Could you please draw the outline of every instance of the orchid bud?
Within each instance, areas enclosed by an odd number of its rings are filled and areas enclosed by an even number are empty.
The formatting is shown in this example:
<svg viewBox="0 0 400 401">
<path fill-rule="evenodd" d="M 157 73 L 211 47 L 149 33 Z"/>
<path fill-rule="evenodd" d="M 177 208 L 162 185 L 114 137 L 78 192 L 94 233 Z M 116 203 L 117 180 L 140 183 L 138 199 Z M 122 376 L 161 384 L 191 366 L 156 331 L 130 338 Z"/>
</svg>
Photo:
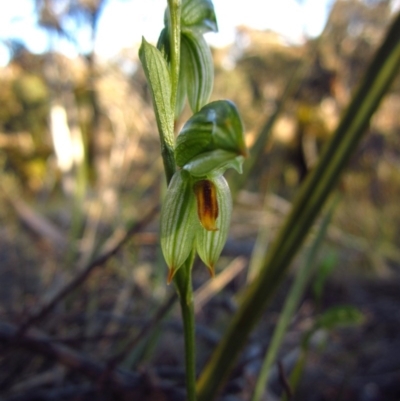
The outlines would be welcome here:
<svg viewBox="0 0 400 401">
<path fill-rule="evenodd" d="M 232 211 L 232 201 L 229 187 L 224 177 L 221 175 L 210 179 L 197 181 L 194 185 L 197 203 L 197 211 L 201 225 L 198 229 L 196 235 L 196 246 L 199 256 L 209 269 L 211 276 L 215 275 L 214 267 L 221 253 L 227 239 Z"/>
<path fill-rule="evenodd" d="M 199 225 L 196 216 L 196 203 L 192 185 L 192 180 L 188 173 L 184 171 L 178 171 L 174 175 L 169 185 L 162 207 L 161 214 L 160 241 L 163 254 L 169 268 L 168 283 L 170 283 L 175 273 L 182 265 L 188 257 L 194 245 L 195 236 Z"/>
</svg>

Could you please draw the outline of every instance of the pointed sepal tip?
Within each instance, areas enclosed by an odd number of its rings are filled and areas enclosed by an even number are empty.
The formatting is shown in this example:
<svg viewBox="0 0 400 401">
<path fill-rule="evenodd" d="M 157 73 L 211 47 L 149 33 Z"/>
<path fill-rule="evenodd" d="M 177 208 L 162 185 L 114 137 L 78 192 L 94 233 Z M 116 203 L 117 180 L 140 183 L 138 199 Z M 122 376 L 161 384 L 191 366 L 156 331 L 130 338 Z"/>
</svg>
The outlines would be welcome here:
<svg viewBox="0 0 400 401">
<path fill-rule="evenodd" d="M 169 270 L 167 280 L 167 284 L 169 285 L 171 283 L 174 276 L 177 270 L 178 269 L 173 268 L 169 268 Z"/>
</svg>

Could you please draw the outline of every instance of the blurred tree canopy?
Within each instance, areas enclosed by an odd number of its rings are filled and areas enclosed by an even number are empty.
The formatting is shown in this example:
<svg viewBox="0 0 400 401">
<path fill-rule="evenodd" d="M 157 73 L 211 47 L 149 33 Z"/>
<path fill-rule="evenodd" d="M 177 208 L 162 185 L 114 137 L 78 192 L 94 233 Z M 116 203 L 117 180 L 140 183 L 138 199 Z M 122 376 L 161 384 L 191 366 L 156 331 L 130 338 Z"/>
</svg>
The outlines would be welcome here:
<svg viewBox="0 0 400 401">
<path fill-rule="evenodd" d="M 299 70 L 303 71 L 294 87 L 292 95 L 274 129 L 274 152 L 270 153 L 268 160 L 258 171 L 257 187 L 277 175 L 286 182 L 296 183 L 304 177 L 316 157 L 318 150 L 332 131 L 360 76 L 390 21 L 392 2 L 387 0 L 377 1 L 339 0 L 333 3 L 327 26 L 319 38 L 309 40 L 303 45 L 290 45 L 276 33 L 252 30 L 246 27 L 238 28 L 235 42 L 230 48 L 213 50 L 216 76 L 213 97 L 217 99 L 223 97 L 232 98 L 243 112 L 249 144 L 253 141 L 268 117 L 274 110 L 291 77 Z M 146 85 L 140 69 L 132 68 L 133 74 L 127 75 L 121 67 L 128 62 L 133 66 L 137 65 L 137 55 L 127 50 L 123 51 L 116 62 L 97 64 L 94 51 L 98 22 L 107 2 L 106 0 L 35 0 L 38 24 L 48 32 L 50 48 L 48 54 L 38 55 L 30 54 L 23 44 L 10 40 L 13 50 L 12 60 L 0 77 L 3 89 L 1 94 L 0 129 L 6 135 L 28 131 L 34 145 L 30 157 L 48 157 L 52 149 L 49 134 L 49 112 L 56 103 L 64 105 L 71 125 L 77 124 L 82 131 L 87 165 L 94 178 L 98 172 L 97 160 L 110 151 L 103 144 L 112 142 L 114 121 L 110 118 L 110 98 L 103 90 L 105 82 L 115 81 L 116 88 L 124 85 L 126 96 L 134 97 L 142 109 L 133 109 L 124 101 L 119 105 L 123 110 L 128 125 L 139 126 L 146 131 L 153 131 L 148 121 L 140 122 L 149 111 L 149 99 L 144 96 Z M 71 60 L 56 54 L 52 48 L 53 37 L 66 37 L 82 52 L 79 59 Z M 79 47 L 78 32 L 84 27 L 91 32 L 91 47 L 84 51 Z M 379 120 L 393 121 L 394 105 L 390 102 L 391 116 Z M 17 145 L 9 154 L 10 159 L 15 158 L 19 151 Z M 399 79 L 393 91 L 399 92 Z M 285 168 L 286 159 L 293 170 Z M 271 164 L 277 167 L 271 170 Z"/>
</svg>

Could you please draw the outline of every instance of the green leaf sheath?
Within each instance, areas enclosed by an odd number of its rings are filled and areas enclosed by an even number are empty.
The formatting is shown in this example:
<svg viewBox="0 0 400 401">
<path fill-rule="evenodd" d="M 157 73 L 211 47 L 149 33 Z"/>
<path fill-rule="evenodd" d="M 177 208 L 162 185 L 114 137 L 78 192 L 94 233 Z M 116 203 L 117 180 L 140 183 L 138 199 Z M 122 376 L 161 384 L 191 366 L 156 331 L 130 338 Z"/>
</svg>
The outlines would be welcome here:
<svg viewBox="0 0 400 401">
<path fill-rule="evenodd" d="M 179 167 L 182 167 L 198 155 L 202 153 L 213 149 L 213 145 L 211 139 L 211 135 L 215 122 L 211 121 L 197 121 L 195 115 L 186 123 L 176 140 L 175 154 L 176 162 Z"/>
<path fill-rule="evenodd" d="M 187 31 L 195 31 L 202 34 L 209 32 L 217 32 L 218 30 L 217 22 L 213 4 L 211 0 L 199 0 L 195 1 L 191 0 L 183 0 L 182 7 L 182 30 Z"/>
<path fill-rule="evenodd" d="M 198 401 L 211 401 L 226 379 L 240 351 L 244 346 L 251 331 L 259 319 L 277 287 L 286 274 L 291 261 L 303 242 L 308 232 L 330 193 L 335 186 L 352 153 L 361 139 L 368 125 L 370 119 L 390 85 L 400 70 L 400 14 L 398 14 L 385 39 L 369 67 L 361 84 L 327 148 L 323 152 L 317 166 L 312 170 L 302 186 L 294 202 L 293 207 L 264 261 L 261 272 L 244 294 L 243 301 L 238 311 L 235 315 L 224 337 L 211 357 L 198 382 Z"/>
<path fill-rule="evenodd" d="M 183 77 L 186 81 L 185 86 L 187 90 L 188 101 L 193 113 L 198 112 L 209 100 L 213 88 L 214 78 L 214 70 L 212 56 L 210 49 L 202 35 L 194 32 L 187 32 L 181 35 L 181 70 L 185 70 Z"/>
<path fill-rule="evenodd" d="M 182 68 L 184 63 L 182 59 L 182 42 L 181 45 L 181 52 L 180 59 L 181 65 L 179 71 L 179 77 L 176 96 L 175 111 L 175 119 L 178 119 L 182 112 L 184 108 L 187 95 L 187 82 L 188 80 L 186 76 L 187 70 L 188 69 Z M 164 57 L 168 63 L 170 62 L 171 54 L 169 31 L 166 26 L 161 32 L 157 43 L 157 47 L 161 52 Z"/>
<path fill-rule="evenodd" d="M 190 118 L 184 126 L 177 138 L 175 152 L 176 160 L 178 166 L 183 167 L 195 161 L 199 164 L 199 160 L 203 154 L 208 159 L 206 163 L 212 163 L 217 162 L 217 159 L 213 160 L 209 152 L 217 152 L 216 156 L 223 151 L 226 157 L 229 152 L 233 158 L 246 155 L 247 152 L 244 139 L 243 128 L 240 117 L 236 108 L 232 102 L 225 100 L 220 100 L 208 104 Z M 198 172 L 193 175 L 199 176 Z M 223 162 L 225 165 L 226 161 L 224 158 Z"/>
<path fill-rule="evenodd" d="M 212 92 L 214 77 L 213 64 L 211 52 L 202 35 L 207 32 L 217 32 L 217 24 L 212 0 L 183 0 L 181 7 L 180 0 L 168 0 L 168 7 L 164 20 L 165 27 L 161 32 L 158 40 L 157 47 L 170 65 L 171 81 L 172 86 L 171 97 L 171 105 L 177 119 L 183 110 L 187 95 L 192 112 L 196 112 L 207 103 Z"/>
<path fill-rule="evenodd" d="M 170 48 L 169 31 L 167 27 L 164 27 L 160 33 L 157 43 L 157 49 L 161 52 L 163 56 L 169 64 L 170 58 L 170 54 L 171 50 Z"/>
<path fill-rule="evenodd" d="M 215 146 L 228 151 L 236 152 L 245 157 L 247 154 L 246 146 L 244 136 L 244 130 L 241 118 L 235 105 L 230 101 L 226 100 L 224 101 L 218 101 L 210 103 L 205 109 L 214 109 L 216 116 L 216 125 L 213 133 Z"/>
<path fill-rule="evenodd" d="M 161 52 L 155 47 L 150 44 L 143 38 L 139 52 L 139 56 L 144 69 L 145 74 L 150 87 L 160 138 L 161 146 L 161 152 L 163 159 L 167 180 L 169 183 L 175 171 L 174 146 L 174 120 L 171 105 L 171 82 L 167 64 Z"/>
</svg>

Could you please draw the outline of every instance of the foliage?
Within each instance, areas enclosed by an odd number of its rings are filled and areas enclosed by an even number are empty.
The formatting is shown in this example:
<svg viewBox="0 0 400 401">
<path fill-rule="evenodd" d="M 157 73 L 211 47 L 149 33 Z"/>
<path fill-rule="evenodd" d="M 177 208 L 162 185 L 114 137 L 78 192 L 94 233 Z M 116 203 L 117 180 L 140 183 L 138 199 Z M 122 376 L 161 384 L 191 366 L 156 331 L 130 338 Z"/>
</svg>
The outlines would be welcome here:
<svg viewBox="0 0 400 401">
<path fill-rule="evenodd" d="M 321 37 L 302 46 L 288 46 L 269 33 L 240 29 L 241 39 L 231 49 L 209 49 L 202 34 L 218 29 L 212 1 L 183 1 L 180 13 L 176 1 L 170 1 L 157 47 L 143 40 L 140 55 L 144 68 L 121 69 L 124 62 L 137 66 L 136 50 L 127 50 L 119 59 L 104 65 L 87 55 L 76 62 L 50 53 L 39 57 L 20 50 L 2 76 L 0 151 L 1 180 L 0 207 L 1 304 L 0 340 L 11 352 L 0 357 L 0 391 L 22 392 L 24 397 L 46 397 L 115 400 L 134 398 L 184 400 L 182 366 L 186 364 L 188 398 L 195 398 L 195 379 L 200 400 L 232 397 L 249 399 L 258 375 L 261 391 L 270 390 L 258 369 L 265 349 L 272 382 L 283 385 L 287 371 L 289 386 L 301 400 L 324 393 L 339 397 L 323 378 L 311 386 L 307 369 L 317 361 L 320 375 L 335 363 L 343 371 L 357 365 L 357 376 L 362 377 L 369 363 L 386 361 L 396 348 L 380 346 L 398 329 L 397 315 L 390 310 L 398 296 L 398 281 L 390 279 L 400 260 L 398 248 L 400 178 L 397 167 L 400 146 L 395 132 L 398 126 L 398 86 L 388 87 L 397 69 L 398 37 L 393 30 L 371 67 L 362 90 L 356 94 L 347 114 L 343 111 L 357 82 L 387 29 L 388 1 L 372 7 L 364 2 L 335 2 L 329 23 Z M 56 104 L 64 108 L 69 131 L 83 130 L 85 149 L 82 162 L 96 172 L 92 181 L 80 181 L 78 165 L 66 172 L 57 169 L 50 141 L 49 110 Z M 336 182 L 342 200 L 328 220 L 318 221 L 318 214 Z M 255 240 L 262 251 L 260 273 L 248 284 L 244 278 Z M 89 9 L 77 14 L 64 8 L 51 24 L 78 17 L 77 24 L 93 22 Z M 52 375 L 39 389 L 44 394 L 28 390 L 32 379 L 45 377 L 50 367 Z M 281 307 L 290 304 L 284 313 L 274 341 L 272 336 Z M 287 362 L 294 348 L 299 353 L 291 374 Z M 386 92 L 387 96 L 368 127 L 364 125 Z M 179 297 L 184 327 L 172 307 Z M 358 151 L 353 151 L 363 131 L 370 133 Z M 164 193 L 159 140 L 168 186 Z M 55 369 L 49 360 L 68 367 L 68 375 Z M 140 374 L 148 367 L 157 378 L 155 382 Z M 71 197 L 68 185 L 82 188 L 81 194 Z M 334 137 L 331 133 L 341 113 L 344 117 Z M 177 292 L 177 296 L 165 284 L 167 274 Z M 211 304 L 198 307 L 198 293 Z M 351 387 L 351 395 L 362 393 L 364 386 Z M 70 1 L 71 6 L 87 7 L 88 2 Z M 322 256 L 321 261 L 309 262 L 317 250 Z M 160 209 L 160 228 L 153 221 Z M 366 312 L 364 320 L 352 302 Z M 382 304 L 389 312 L 374 313 Z M 383 285 L 378 273 L 390 278 Z M 380 323 L 387 318 L 387 335 Z M 186 335 L 185 354 L 180 334 Z M 159 244 L 170 268 L 168 274 Z M 378 389 L 391 401 L 382 384 Z M 296 292 L 286 291 L 292 281 Z M 281 369 L 279 378 L 275 373 L 277 363 Z M 322 353 L 320 338 L 326 342 Z"/>
</svg>

